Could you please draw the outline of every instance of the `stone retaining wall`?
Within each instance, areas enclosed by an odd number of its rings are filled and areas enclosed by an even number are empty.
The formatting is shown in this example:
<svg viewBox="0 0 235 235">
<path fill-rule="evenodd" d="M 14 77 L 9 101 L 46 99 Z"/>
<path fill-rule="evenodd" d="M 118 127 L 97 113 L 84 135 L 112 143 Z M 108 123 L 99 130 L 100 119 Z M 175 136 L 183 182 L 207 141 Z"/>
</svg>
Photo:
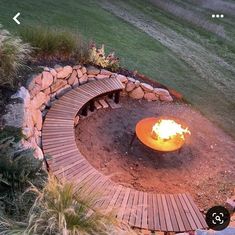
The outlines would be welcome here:
<svg viewBox="0 0 235 235">
<path fill-rule="evenodd" d="M 21 87 L 18 92 L 11 97 L 12 101 L 6 108 L 7 112 L 3 117 L 4 124 L 23 128 L 22 129 L 23 133 L 25 136 L 25 140 L 22 140 L 22 147 L 27 148 L 34 148 L 35 150 L 34 154 L 36 158 L 43 159 L 43 153 L 41 149 L 41 133 L 43 121 L 43 118 L 55 100 L 59 98 L 68 91 L 81 85 L 88 82 L 101 79 L 106 79 L 112 77 L 116 77 L 124 84 L 125 88 L 122 93 L 122 95 L 127 95 L 135 99 L 145 99 L 149 101 L 164 101 L 169 102 L 174 100 L 169 93 L 168 90 L 160 88 L 155 88 L 146 83 L 142 83 L 134 78 L 124 76 L 120 74 L 113 73 L 104 69 L 98 69 L 92 66 L 86 67 L 79 65 L 73 67 L 69 66 L 62 67 L 60 66 L 55 66 L 55 68 L 49 68 L 45 67 L 43 72 L 32 77 L 28 82 L 27 88 Z"/>
</svg>

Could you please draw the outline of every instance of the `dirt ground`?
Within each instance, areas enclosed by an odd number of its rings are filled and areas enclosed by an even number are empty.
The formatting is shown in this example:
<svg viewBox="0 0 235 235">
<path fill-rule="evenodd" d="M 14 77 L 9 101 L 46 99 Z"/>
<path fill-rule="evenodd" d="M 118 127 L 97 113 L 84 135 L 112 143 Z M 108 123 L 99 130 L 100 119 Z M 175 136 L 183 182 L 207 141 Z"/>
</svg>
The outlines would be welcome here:
<svg viewBox="0 0 235 235">
<path fill-rule="evenodd" d="M 217 204 L 224 204 L 225 200 L 232 194 L 235 186 L 235 141 L 198 112 L 194 110 L 188 105 L 184 104 L 172 103 L 167 104 L 158 102 L 136 101 L 122 96 L 120 109 L 103 109 L 97 111 L 85 119 L 82 119 L 76 129 L 76 138 L 78 147 L 91 164 L 105 175 L 110 175 L 112 180 L 126 186 L 134 188 L 139 190 L 160 193 L 177 193 L 190 192 L 201 209 L 206 209 Z M 137 122 L 143 118 L 148 117 L 157 117 L 162 115 L 176 117 L 187 123 L 192 135 L 187 140 L 180 153 L 158 153 L 146 147 L 136 139 L 134 142 L 132 148 L 128 147 L 130 142 Z"/>
</svg>

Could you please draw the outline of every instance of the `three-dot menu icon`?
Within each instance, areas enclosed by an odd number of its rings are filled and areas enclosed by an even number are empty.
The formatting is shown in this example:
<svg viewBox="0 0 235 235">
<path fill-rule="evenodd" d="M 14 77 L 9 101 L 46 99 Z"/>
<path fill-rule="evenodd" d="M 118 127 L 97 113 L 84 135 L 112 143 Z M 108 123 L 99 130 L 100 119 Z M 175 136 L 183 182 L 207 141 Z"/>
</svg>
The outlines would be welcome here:
<svg viewBox="0 0 235 235">
<path fill-rule="evenodd" d="M 212 18 L 224 18 L 224 14 L 212 14 L 212 16 L 211 14 Z"/>
</svg>

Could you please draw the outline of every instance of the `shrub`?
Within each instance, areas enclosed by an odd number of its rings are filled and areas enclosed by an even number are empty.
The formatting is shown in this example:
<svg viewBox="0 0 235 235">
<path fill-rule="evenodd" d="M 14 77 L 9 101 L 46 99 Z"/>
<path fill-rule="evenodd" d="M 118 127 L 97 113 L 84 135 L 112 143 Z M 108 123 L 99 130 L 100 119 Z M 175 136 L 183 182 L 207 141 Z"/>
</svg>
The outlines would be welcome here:
<svg viewBox="0 0 235 235">
<path fill-rule="evenodd" d="M 0 24 L 0 86 L 9 86 L 12 88 L 16 87 L 18 80 L 17 75 L 19 75 L 20 70 L 24 69 L 31 50 L 31 48 L 28 44 L 24 43 L 17 37 L 13 36 L 7 31 L 3 29 L 2 28 Z"/>
<path fill-rule="evenodd" d="M 8 137 L 14 137 L 14 142 L 16 143 L 20 141 L 24 136 L 22 132 L 21 128 L 19 128 L 11 126 L 6 126 L 2 129 L 0 129 L 0 142 L 3 138 L 4 139 Z"/>
<path fill-rule="evenodd" d="M 0 140 L 0 182 L 12 188 L 13 193 L 17 187 L 17 189 L 21 189 L 28 181 L 35 177 L 37 172 L 41 169 L 42 161 L 35 159 L 33 153 L 33 149 L 21 149 L 18 143 L 15 143 L 15 137 L 7 137 Z"/>
<path fill-rule="evenodd" d="M 53 57 L 65 58 L 72 57 L 81 62 L 86 62 L 88 57 L 88 51 L 89 47 L 88 43 L 85 43 L 81 35 L 73 33 L 71 31 L 55 29 L 53 28 L 47 28 L 38 26 L 36 27 L 25 27 L 20 30 L 20 35 L 23 40 L 24 41 L 31 44 L 34 48 L 35 55 L 49 58 L 50 57 L 55 58 Z"/>
<path fill-rule="evenodd" d="M 91 64 L 99 66 L 103 68 L 107 68 L 113 70 L 111 71 L 116 71 L 119 67 L 119 58 L 115 57 L 114 52 L 109 54 L 108 56 L 105 56 L 104 46 L 103 44 L 101 48 L 97 48 L 96 45 L 92 45 L 89 51 L 89 61 Z"/>
<path fill-rule="evenodd" d="M 128 226 L 122 227 L 111 214 L 104 215 L 98 210 L 94 210 L 94 203 L 97 201 L 94 195 L 88 195 L 84 193 L 84 189 L 85 185 L 81 185 L 76 192 L 73 182 L 64 181 L 60 182 L 53 176 L 49 176 L 48 181 L 42 191 L 33 186 L 31 187 L 30 191 L 36 193 L 38 196 L 29 213 L 29 216 L 25 226 L 25 230 L 21 234 L 39 234 L 52 235 L 56 234 L 76 235 L 119 235 L 128 235 L 135 234 Z M 0 229 L 2 225 L 5 234 L 9 234 L 22 228 L 18 224 L 3 218 L 0 224 Z"/>
</svg>

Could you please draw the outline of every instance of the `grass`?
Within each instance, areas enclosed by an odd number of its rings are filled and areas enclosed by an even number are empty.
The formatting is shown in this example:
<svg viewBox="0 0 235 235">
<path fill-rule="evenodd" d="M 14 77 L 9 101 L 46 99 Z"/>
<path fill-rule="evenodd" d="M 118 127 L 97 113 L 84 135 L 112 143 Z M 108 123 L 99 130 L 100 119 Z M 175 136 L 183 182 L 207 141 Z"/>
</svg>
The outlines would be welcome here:
<svg viewBox="0 0 235 235">
<path fill-rule="evenodd" d="M 97 201 L 95 194 L 91 194 L 87 195 L 84 190 L 86 185 L 80 183 L 77 188 L 77 191 L 73 182 L 64 180 L 60 182 L 53 176 L 49 175 L 48 179 L 42 191 L 33 185 L 24 194 L 33 193 L 37 196 L 25 220 L 18 222 L 5 218 L 0 219 L 0 234 L 26 234 L 24 235 L 37 234 L 52 235 L 56 234 L 67 235 L 117 235 L 121 234 L 126 235 L 136 234 L 126 225 L 121 226 L 114 217 L 111 212 L 104 215 L 99 209 L 94 209 L 94 205 Z"/>
<path fill-rule="evenodd" d="M 3 29 L 0 24 L 0 86 L 7 86 L 13 88 L 18 85 L 16 84 L 19 80 L 17 76 L 19 74 L 20 70 L 24 69 L 26 66 L 26 62 L 32 48 L 28 45 L 30 44 L 22 43 L 22 42 L 20 38 L 13 36 L 7 31 Z"/>
<path fill-rule="evenodd" d="M 63 57 L 68 59 L 72 57 L 81 62 L 85 62 L 88 60 L 89 48 L 89 43 L 85 42 L 80 34 L 72 32 L 68 30 L 63 30 L 47 27 L 43 27 L 39 26 L 35 27 L 28 26 L 24 26 L 24 27 L 20 29 L 19 34 L 23 41 L 31 44 L 34 49 L 34 54 L 38 56 L 46 58 L 51 56 L 53 60 L 54 57 Z"/>
<path fill-rule="evenodd" d="M 115 51 L 120 60 L 121 65 L 130 69 L 139 71 L 177 90 L 182 93 L 186 99 L 213 121 L 224 128 L 229 133 L 235 137 L 235 133 L 234 116 L 235 118 L 234 98 L 233 94 L 235 89 L 234 84 L 235 44 L 233 39 L 235 35 L 233 24 L 234 17 L 225 15 L 223 20 L 215 19 L 213 22 L 210 17 L 212 10 L 200 6 L 196 2 L 175 0 L 174 3 L 178 5 L 194 12 L 211 23 L 223 26 L 226 36 L 232 40 L 222 39 L 215 34 L 195 25 L 193 21 L 188 21 L 169 12 L 159 9 L 149 2 L 137 0 L 117 1 L 108 1 L 109 3 L 118 5 L 119 8 L 128 9 L 128 14 L 133 15 L 138 14 L 140 10 L 143 18 L 154 24 L 160 24 L 170 32 L 174 33 L 164 35 L 168 40 L 160 40 L 154 37 L 136 25 L 126 20 L 116 16 L 114 12 L 103 9 L 104 0 L 100 1 L 89 0 L 84 2 L 80 0 L 68 0 L 65 5 L 63 0 L 59 0 L 56 2 L 43 0 L 39 2 L 28 0 L 23 2 L 2 0 L 0 13 L 2 23 L 13 32 L 19 32 L 24 25 L 32 25 L 33 27 L 39 24 L 43 27 L 51 26 L 63 30 L 68 30 L 74 32 L 79 31 L 85 38 L 85 40 L 93 39 L 98 44 L 105 44 L 106 51 Z M 20 18 L 22 22 L 20 26 L 9 20 L 13 14 L 10 9 L 17 9 L 21 14 Z M 195 46 L 189 47 L 191 44 L 199 46 L 196 63 L 189 56 L 194 50 Z M 178 41 L 186 40 L 190 42 L 190 45 L 186 45 L 179 48 L 175 43 L 175 33 L 178 37 Z M 228 64 L 232 70 L 218 64 L 211 54 Z M 165 43 L 169 41 L 173 44 L 170 46 Z M 160 30 L 156 33 L 166 33 Z M 182 54 L 186 49 L 188 53 Z M 208 55 L 212 56 L 208 59 Z M 207 63 L 209 70 L 207 71 Z"/>
</svg>

